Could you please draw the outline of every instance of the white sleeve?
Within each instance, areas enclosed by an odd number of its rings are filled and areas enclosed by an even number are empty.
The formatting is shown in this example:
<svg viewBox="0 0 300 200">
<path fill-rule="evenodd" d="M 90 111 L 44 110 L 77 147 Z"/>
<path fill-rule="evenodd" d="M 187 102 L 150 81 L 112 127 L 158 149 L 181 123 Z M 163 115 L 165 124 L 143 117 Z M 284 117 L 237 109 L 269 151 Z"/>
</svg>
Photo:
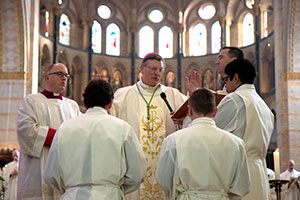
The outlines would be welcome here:
<svg viewBox="0 0 300 200">
<path fill-rule="evenodd" d="M 239 157 L 237 165 L 235 172 L 234 178 L 231 184 L 229 191 L 229 196 L 233 197 L 230 199 L 239 199 L 239 197 L 242 197 L 249 193 L 250 189 L 250 174 L 248 164 L 245 147 L 244 148 L 244 143 L 241 139 L 240 141 L 239 147 L 239 151 L 238 153 Z"/>
<path fill-rule="evenodd" d="M 17 131 L 18 141 L 20 145 L 22 153 L 38 158 L 40 158 L 42 149 L 44 147 L 44 143 L 48 132 L 49 127 L 47 126 L 42 126 L 38 123 L 37 112 L 39 112 L 34 106 L 34 98 L 31 96 L 27 97 L 26 97 L 23 103 L 18 112 L 17 125 Z"/>
<path fill-rule="evenodd" d="M 125 139 L 124 148 L 125 156 L 127 168 L 126 173 L 124 179 L 124 186 L 123 184 L 125 194 L 129 193 L 136 190 L 144 179 L 143 180 L 146 170 L 146 163 L 143 151 L 142 150 L 136 135 L 131 127 L 130 127 L 128 136 L 126 140 Z"/>
<path fill-rule="evenodd" d="M 246 112 L 244 103 L 242 99 L 236 94 L 232 93 L 230 94 L 225 96 L 222 100 L 218 106 L 218 110 L 215 117 L 213 118 L 216 123 L 216 126 L 222 129 L 232 133 L 241 138 L 243 138 L 244 135 L 246 118 L 245 112 Z"/>
<path fill-rule="evenodd" d="M 177 161 L 176 146 L 176 141 L 174 135 L 170 135 L 166 138 L 165 138 L 163 142 L 159 160 L 156 173 L 156 179 L 160 186 L 170 199 L 173 195 L 174 197 L 173 190 L 173 179 L 175 171 Z"/>
<path fill-rule="evenodd" d="M 54 137 L 47 159 L 43 175 L 43 178 L 46 183 L 53 188 L 57 190 L 61 193 L 64 193 L 65 189 L 65 188 L 62 177 L 62 172 L 59 163 L 59 147 L 58 138 L 59 128 L 58 130 Z"/>
</svg>

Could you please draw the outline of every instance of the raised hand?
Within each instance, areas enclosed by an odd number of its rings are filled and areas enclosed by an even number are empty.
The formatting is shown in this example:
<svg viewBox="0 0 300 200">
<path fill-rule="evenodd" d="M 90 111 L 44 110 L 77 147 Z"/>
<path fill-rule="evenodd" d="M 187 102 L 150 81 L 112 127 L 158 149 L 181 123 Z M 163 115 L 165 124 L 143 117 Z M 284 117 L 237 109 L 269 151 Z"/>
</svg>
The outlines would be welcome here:
<svg viewBox="0 0 300 200">
<path fill-rule="evenodd" d="M 185 83 L 186 87 L 189 92 L 189 94 L 192 94 L 192 92 L 201 87 L 202 82 L 199 72 L 195 71 L 191 71 L 193 72 L 189 75 L 191 76 L 186 76 L 185 79 Z"/>
</svg>

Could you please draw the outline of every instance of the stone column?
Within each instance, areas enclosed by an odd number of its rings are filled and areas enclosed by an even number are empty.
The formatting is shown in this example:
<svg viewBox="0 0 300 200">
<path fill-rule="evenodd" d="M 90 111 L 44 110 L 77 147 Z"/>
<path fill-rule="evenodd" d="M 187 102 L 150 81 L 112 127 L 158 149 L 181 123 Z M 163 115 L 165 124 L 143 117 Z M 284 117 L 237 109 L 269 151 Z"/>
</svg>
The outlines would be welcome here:
<svg viewBox="0 0 300 200">
<path fill-rule="evenodd" d="M 299 18 L 300 0 L 291 0 L 286 2 L 279 0 L 274 0 L 274 38 L 275 76 L 275 81 L 276 91 L 275 96 L 276 100 L 277 124 L 277 144 L 280 150 L 281 164 L 281 169 L 285 169 L 287 166 L 288 159 L 295 159 L 296 169 L 300 169 L 300 149 L 299 145 L 300 137 L 300 109 L 300 65 L 298 56 L 296 56 L 300 50 L 300 48 L 298 44 L 300 40 L 300 35 L 299 31 L 300 24 L 298 18 Z"/>
<path fill-rule="evenodd" d="M 16 122 L 18 109 L 22 103 L 25 95 L 31 93 L 36 93 L 38 86 L 38 56 L 39 26 L 39 1 L 29 0 L 2 0 L 0 3 L 0 91 L 1 95 L 0 100 L 0 148 L 9 148 L 18 147 L 16 132 Z"/>
<path fill-rule="evenodd" d="M 225 46 L 231 46 L 230 35 L 231 31 L 230 33 L 230 29 L 232 22 L 232 20 L 228 18 L 226 20 L 225 32 L 224 30 L 225 34 L 225 37 L 224 35 L 225 39 Z"/>
</svg>

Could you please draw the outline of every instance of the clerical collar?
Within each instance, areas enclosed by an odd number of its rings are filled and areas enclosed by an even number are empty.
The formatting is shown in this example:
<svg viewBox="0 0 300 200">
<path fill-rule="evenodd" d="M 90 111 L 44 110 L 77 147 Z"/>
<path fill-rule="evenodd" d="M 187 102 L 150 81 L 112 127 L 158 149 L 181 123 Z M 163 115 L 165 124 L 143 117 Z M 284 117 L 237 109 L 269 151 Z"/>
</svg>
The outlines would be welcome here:
<svg viewBox="0 0 300 200">
<path fill-rule="evenodd" d="M 145 89 L 154 89 L 161 83 L 159 83 L 153 87 L 153 86 L 146 85 L 146 84 L 142 82 L 142 79 L 140 79 L 139 83 L 142 88 Z"/>
<path fill-rule="evenodd" d="M 62 100 L 62 95 L 58 93 L 51 92 L 46 90 L 45 90 L 41 92 L 45 97 L 50 98 L 58 99 Z"/>
</svg>

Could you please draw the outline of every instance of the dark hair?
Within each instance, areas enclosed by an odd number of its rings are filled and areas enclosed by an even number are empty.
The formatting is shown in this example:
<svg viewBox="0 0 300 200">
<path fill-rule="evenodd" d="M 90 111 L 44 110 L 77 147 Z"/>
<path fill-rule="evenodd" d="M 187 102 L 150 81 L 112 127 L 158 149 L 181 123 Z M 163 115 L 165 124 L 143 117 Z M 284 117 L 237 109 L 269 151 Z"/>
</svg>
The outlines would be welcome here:
<svg viewBox="0 0 300 200">
<path fill-rule="evenodd" d="M 85 107 L 86 105 L 88 109 L 89 108 L 96 106 L 99 106 L 105 108 L 103 107 L 107 105 L 112 101 L 113 97 L 113 90 L 111 86 L 105 81 L 100 79 L 96 79 L 90 81 L 85 89 L 84 93 L 83 94 Z"/>
<path fill-rule="evenodd" d="M 149 60 L 153 60 L 162 61 L 164 65 L 165 61 L 164 60 L 159 54 L 155 53 L 150 53 L 148 54 L 143 58 L 142 63 L 141 65 L 143 66 L 147 66 L 147 61 Z"/>
<path fill-rule="evenodd" d="M 234 57 L 238 59 L 243 59 L 244 57 L 243 51 L 240 49 L 236 47 L 224 47 L 220 50 L 229 49 L 228 54 L 229 58 L 233 58 Z"/>
<path fill-rule="evenodd" d="M 256 72 L 254 67 L 248 60 L 244 59 L 236 59 L 229 63 L 225 68 L 224 72 L 229 76 L 230 80 L 232 80 L 235 74 L 237 74 L 242 84 L 253 84 L 254 80 L 256 76 Z"/>
<path fill-rule="evenodd" d="M 213 113 L 215 106 L 215 97 L 213 93 L 208 90 L 204 88 L 200 88 L 202 89 L 198 89 L 193 92 L 189 99 L 189 105 L 193 110 L 195 113 L 200 114 L 206 115 L 210 113 Z"/>
</svg>

